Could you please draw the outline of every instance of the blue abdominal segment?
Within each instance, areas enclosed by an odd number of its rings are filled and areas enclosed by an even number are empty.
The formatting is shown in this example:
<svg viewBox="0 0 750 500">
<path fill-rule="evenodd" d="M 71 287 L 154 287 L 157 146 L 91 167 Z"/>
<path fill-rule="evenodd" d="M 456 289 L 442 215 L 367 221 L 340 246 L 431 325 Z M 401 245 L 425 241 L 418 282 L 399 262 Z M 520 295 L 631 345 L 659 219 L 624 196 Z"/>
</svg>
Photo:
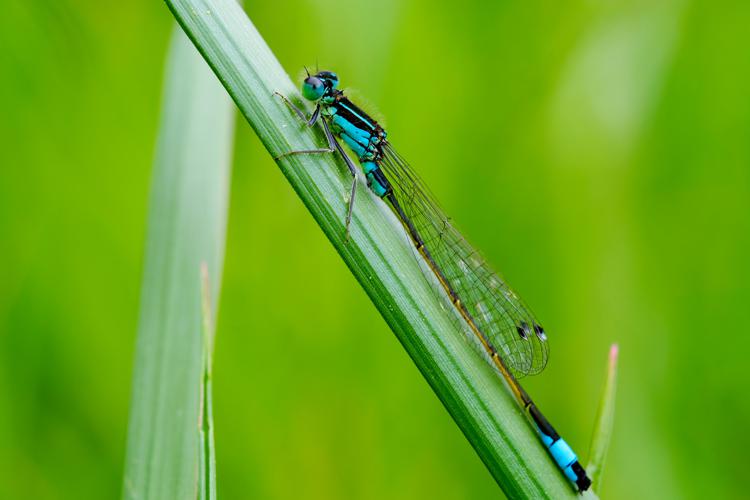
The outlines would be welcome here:
<svg viewBox="0 0 750 500">
<path fill-rule="evenodd" d="M 576 455 L 568 444 L 561 437 L 554 441 L 548 436 L 542 433 L 541 432 L 542 439 L 550 454 L 555 461 L 569 479 L 574 483 L 578 481 L 578 476 L 571 466 L 578 460 Z"/>
<path fill-rule="evenodd" d="M 375 194 L 381 198 L 387 194 L 388 190 L 384 182 L 382 172 L 376 163 L 372 162 L 364 162 L 362 165 L 368 181 L 368 185 Z"/>
</svg>

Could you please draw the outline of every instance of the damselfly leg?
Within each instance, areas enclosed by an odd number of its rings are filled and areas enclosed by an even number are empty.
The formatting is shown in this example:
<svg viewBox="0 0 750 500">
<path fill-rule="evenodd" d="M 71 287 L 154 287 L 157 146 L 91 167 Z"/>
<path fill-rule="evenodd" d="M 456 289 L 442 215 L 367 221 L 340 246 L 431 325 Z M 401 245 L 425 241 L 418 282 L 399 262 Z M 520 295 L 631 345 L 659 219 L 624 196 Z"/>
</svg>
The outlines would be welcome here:
<svg viewBox="0 0 750 500">
<path fill-rule="evenodd" d="M 315 154 L 339 152 L 343 158 L 351 174 L 353 179 L 348 202 L 348 207 L 345 222 L 345 237 L 348 242 L 350 224 L 352 216 L 355 199 L 357 183 L 357 171 L 355 165 L 343 149 L 332 133 L 328 124 L 325 119 L 320 120 L 320 113 L 321 109 L 319 104 L 309 119 L 306 117 L 305 113 L 296 106 L 283 95 L 277 91 L 273 94 L 279 96 L 296 115 L 310 127 L 314 126 L 317 122 L 321 122 L 328 144 L 329 148 L 290 151 L 277 156 L 275 160 L 291 155 L 306 154 Z"/>
</svg>

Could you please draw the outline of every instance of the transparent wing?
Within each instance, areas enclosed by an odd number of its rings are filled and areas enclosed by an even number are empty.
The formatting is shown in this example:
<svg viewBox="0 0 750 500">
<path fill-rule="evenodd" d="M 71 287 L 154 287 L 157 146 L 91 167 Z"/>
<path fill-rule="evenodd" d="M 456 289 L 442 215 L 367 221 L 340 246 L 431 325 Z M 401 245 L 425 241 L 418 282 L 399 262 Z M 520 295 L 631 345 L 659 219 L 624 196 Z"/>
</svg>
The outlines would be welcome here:
<svg viewBox="0 0 750 500">
<path fill-rule="evenodd" d="M 411 220 L 437 265 L 442 270 L 446 279 L 468 311 L 479 329 L 492 344 L 517 377 L 539 373 L 545 368 L 548 358 L 549 348 L 545 332 L 529 308 L 501 277 L 490 268 L 479 254 L 460 234 L 452 225 L 421 180 L 387 142 L 383 146 L 382 170 L 392 185 L 394 193 L 406 216 Z"/>
</svg>

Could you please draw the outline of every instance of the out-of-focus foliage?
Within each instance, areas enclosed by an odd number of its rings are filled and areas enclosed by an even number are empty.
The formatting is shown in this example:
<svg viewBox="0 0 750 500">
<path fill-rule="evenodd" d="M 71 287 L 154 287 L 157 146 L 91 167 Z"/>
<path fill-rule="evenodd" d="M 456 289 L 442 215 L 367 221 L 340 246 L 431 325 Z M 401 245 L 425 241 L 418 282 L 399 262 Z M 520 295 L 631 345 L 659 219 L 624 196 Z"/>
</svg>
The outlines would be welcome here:
<svg viewBox="0 0 750 500">
<path fill-rule="evenodd" d="M 180 27 L 176 26 L 168 53 L 157 143 L 151 183 L 136 350 L 134 357 L 132 390 L 122 496 L 128 500 L 143 500 L 171 498 L 215 499 L 214 452 L 212 428 L 212 394 L 210 378 L 214 323 L 213 316 L 220 284 L 227 221 L 229 174 L 231 170 L 235 116 L 233 103 L 210 68 Z"/>
<path fill-rule="evenodd" d="M 290 73 L 315 64 L 339 72 L 343 85 L 357 88 L 386 120 L 392 141 L 421 173 L 458 225 L 533 306 L 550 334 L 553 354 L 548 369 L 526 385 L 570 443 L 583 455 L 589 442 L 610 341 L 621 343 L 617 414 L 601 493 L 605 498 L 738 497 L 744 493 L 750 377 L 744 363 L 750 346 L 747 324 L 750 274 L 750 57 L 750 4 L 735 2 L 396 2 L 253 2 L 246 10 Z M 172 18 L 161 2 L 31 2 L 8 0 L 0 17 L 0 258 L 0 498 L 111 498 L 120 494 L 148 195 L 165 55 Z M 482 498 L 499 493 L 496 485 L 249 129 L 239 123 L 226 260 L 217 335 L 214 390 L 219 495 L 236 498 Z"/>
</svg>

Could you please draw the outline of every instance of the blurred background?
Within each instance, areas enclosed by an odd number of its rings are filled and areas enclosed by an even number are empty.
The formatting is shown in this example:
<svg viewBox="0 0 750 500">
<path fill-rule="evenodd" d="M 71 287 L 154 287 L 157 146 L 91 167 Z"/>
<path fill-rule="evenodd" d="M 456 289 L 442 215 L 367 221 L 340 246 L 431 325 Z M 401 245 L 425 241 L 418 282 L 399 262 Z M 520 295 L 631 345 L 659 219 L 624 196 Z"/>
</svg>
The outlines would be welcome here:
<svg viewBox="0 0 750 500">
<path fill-rule="evenodd" d="M 621 361 L 615 427 L 601 492 L 604 498 L 738 498 L 746 491 L 750 376 L 748 372 L 750 297 L 750 3 L 694 1 L 451 2 L 423 0 L 337 3 L 321 1 L 248 2 L 247 12 L 289 73 L 295 77 L 303 65 L 335 70 L 385 117 L 391 140 L 419 171 L 464 233 L 526 298 L 551 334 L 552 358 L 545 373 L 525 382 L 541 407 L 585 460 L 611 341 L 621 343 Z M 0 22 L 0 482 L 0 498 L 114 498 L 120 496 L 150 177 L 166 49 L 173 20 L 163 2 L 4 1 Z M 424 498 L 469 499 L 498 497 L 500 490 L 244 121 L 239 119 L 214 378 L 219 494 L 226 498 Z"/>
</svg>

